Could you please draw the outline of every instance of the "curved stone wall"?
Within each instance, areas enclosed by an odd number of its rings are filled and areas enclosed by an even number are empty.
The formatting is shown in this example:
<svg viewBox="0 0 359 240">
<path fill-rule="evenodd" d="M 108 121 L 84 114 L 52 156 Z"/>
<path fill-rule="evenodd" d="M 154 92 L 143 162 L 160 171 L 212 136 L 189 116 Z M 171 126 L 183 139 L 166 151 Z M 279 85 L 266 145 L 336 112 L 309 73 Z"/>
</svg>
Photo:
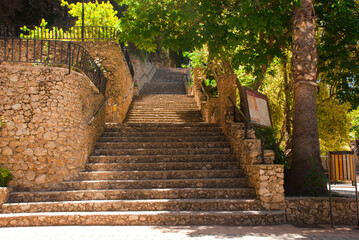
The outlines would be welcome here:
<svg viewBox="0 0 359 240">
<path fill-rule="evenodd" d="M 77 177 L 80 170 L 84 168 L 87 158 L 92 151 L 97 139 L 104 129 L 105 119 L 105 111 L 101 111 L 93 124 L 88 127 L 88 122 L 105 99 L 84 75 L 73 71 L 68 76 L 68 69 L 59 68 L 22 66 L 0 66 L 0 112 L 7 120 L 7 126 L 0 134 L 0 166 L 9 169 L 15 177 L 10 186 L 18 190 L 38 190 L 46 188 L 54 189 L 59 188 L 59 182 Z"/>
</svg>

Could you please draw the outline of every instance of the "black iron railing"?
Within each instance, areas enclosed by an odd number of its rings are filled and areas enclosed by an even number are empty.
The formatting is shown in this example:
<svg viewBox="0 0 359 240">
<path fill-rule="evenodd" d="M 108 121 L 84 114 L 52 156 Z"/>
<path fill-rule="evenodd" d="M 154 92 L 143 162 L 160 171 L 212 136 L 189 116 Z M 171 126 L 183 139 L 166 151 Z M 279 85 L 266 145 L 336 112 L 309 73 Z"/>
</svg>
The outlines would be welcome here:
<svg viewBox="0 0 359 240">
<path fill-rule="evenodd" d="M 103 95 L 105 95 L 106 85 L 106 79 L 102 72 L 102 71 L 95 61 L 85 49 L 81 46 L 72 42 L 49 40 L 24 39 L 18 38 L 7 38 L 5 39 L 0 39 L 0 61 L 8 62 L 29 63 L 47 66 L 54 66 L 63 65 L 67 66 L 70 72 L 72 68 L 75 68 L 82 71 L 87 76 Z"/>
<path fill-rule="evenodd" d="M 229 99 L 233 105 L 234 122 L 238 122 L 237 115 L 237 111 L 241 116 L 244 121 L 245 129 L 245 139 L 248 139 L 248 125 L 256 132 L 257 136 L 259 136 L 261 143 L 261 154 L 262 164 L 265 164 L 264 149 L 264 144 L 265 140 L 264 138 L 257 128 L 245 117 L 244 113 L 240 110 L 232 99 L 228 96 Z"/>
<path fill-rule="evenodd" d="M 51 27 L 27 26 L 18 26 L 0 25 L 0 38 L 15 38 L 32 39 L 55 40 L 94 40 L 118 40 L 119 33 L 115 27 L 103 26 L 55 26 Z"/>
<path fill-rule="evenodd" d="M 119 42 L 119 43 L 121 47 L 122 53 L 123 53 L 127 64 L 130 71 L 132 77 L 134 77 L 134 70 L 131 59 L 130 58 L 127 48 L 123 42 Z"/>
</svg>

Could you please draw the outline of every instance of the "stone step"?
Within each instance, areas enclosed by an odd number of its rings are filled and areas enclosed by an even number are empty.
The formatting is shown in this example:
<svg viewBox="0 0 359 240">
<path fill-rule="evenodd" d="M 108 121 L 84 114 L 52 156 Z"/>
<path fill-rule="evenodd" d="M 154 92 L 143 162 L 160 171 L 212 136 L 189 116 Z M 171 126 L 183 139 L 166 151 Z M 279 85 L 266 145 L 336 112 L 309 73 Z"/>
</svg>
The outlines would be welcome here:
<svg viewBox="0 0 359 240">
<path fill-rule="evenodd" d="M 107 155 L 99 156 L 89 156 L 89 162 L 92 163 L 159 163 L 182 162 L 207 162 L 230 161 L 236 161 L 233 154 L 216 154 L 196 155 L 192 155 L 187 154 L 183 155 L 140 155 L 134 156 L 136 155 L 120 156 L 105 156 Z"/>
<path fill-rule="evenodd" d="M 76 212 L 26 213 L 4 214 L 0 214 L 0 227 L 28 226 L 49 226 L 72 225 L 146 225 L 161 226 L 165 225 L 170 226 L 207 225 L 227 225 L 250 226 L 256 225 L 260 226 L 265 225 L 285 224 L 285 215 L 284 211 L 108 211 L 104 212 Z"/>
<path fill-rule="evenodd" d="M 251 188 L 168 188 L 166 189 L 112 189 L 90 190 L 51 191 L 43 192 L 13 192 L 10 196 L 9 202 L 42 202 L 65 201 L 101 200 L 119 200 L 162 199 L 199 199 L 208 198 L 212 199 L 227 198 L 233 199 L 248 198 L 255 198 L 255 191 Z"/>
<path fill-rule="evenodd" d="M 164 149 L 173 148 L 229 148 L 230 144 L 227 142 L 128 142 L 124 143 L 112 142 L 97 142 L 96 147 L 96 149 L 154 149 L 159 148 Z"/>
<path fill-rule="evenodd" d="M 105 171 L 114 170 L 112 171 L 121 170 L 133 171 L 150 170 L 181 170 L 188 169 L 197 170 L 220 169 L 238 169 L 239 167 L 238 162 L 166 162 L 150 163 L 145 163 L 90 163 L 86 165 L 86 171 Z"/>
<path fill-rule="evenodd" d="M 166 149 L 159 149 L 153 148 L 155 149 L 96 149 L 94 150 L 92 155 L 95 156 L 107 155 L 107 156 L 136 155 L 185 155 L 189 154 L 190 155 L 203 154 L 201 155 L 210 154 L 228 154 L 232 153 L 232 149 L 230 148 L 200 148 L 194 149 L 196 148 L 190 149 L 186 148 Z"/>
<path fill-rule="evenodd" d="M 128 113 L 137 113 L 150 112 L 154 112 L 156 111 L 164 113 L 171 112 L 195 112 L 199 111 L 198 106 L 195 105 L 191 106 L 180 106 L 162 105 L 164 106 L 153 105 L 143 106 L 145 105 L 135 106 L 137 105 L 130 107 L 130 112 Z"/>
<path fill-rule="evenodd" d="M 132 112 L 127 115 L 127 117 L 150 118 L 156 117 L 157 118 L 168 118 L 170 119 L 175 118 L 173 119 L 180 118 L 193 118 L 202 117 L 201 113 L 199 112 L 168 112 L 164 113 L 153 111 L 154 112 L 143 111 L 142 112 L 136 113 Z"/>
<path fill-rule="evenodd" d="M 212 178 L 230 178 L 241 177 L 242 175 L 237 169 L 231 170 L 233 169 L 228 170 L 228 169 L 221 170 L 215 169 L 217 170 L 173 170 L 151 171 L 107 171 L 85 172 L 81 172 L 79 177 L 83 180 L 129 180 L 162 179 L 162 180 L 169 179 L 185 179 Z"/>
<path fill-rule="evenodd" d="M 107 143 L 112 142 L 123 143 L 142 142 L 160 143 L 162 142 L 170 143 L 188 142 L 186 143 L 194 142 L 198 143 L 199 142 L 222 142 L 227 141 L 226 137 L 224 136 L 198 136 L 190 137 L 186 136 L 178 137 L 132 137 L 130 136 L 126 137 L 121 136 L 117 137 L 100 137 L 99 141 L 97 142 L 102 143 Z"/>
<path fill-rule="evenodd" d="M 58 202 L 20 203 L 12 203 L 3 205 L 2 213 L 27 213 L 50 212 L 88 212 L 111 211 L 246 211 L 250 210 L 258 211 L 262 210 L 260 201 L 253 199 L 155 199 L 151 200 L 109 200 L 69 201 Z"/>
<path fill-rule="evenodd" d="M 203 120 L 201 117 L 195 118 L 185 118 L 181 117 L 175 118 L 160 118 L 153 116 L 155 117 L 146 117 L 148 118 L 142 117 L 135 117 L 127 116 L 129 117 L 125 119 L 125 122 L 130 123 L 186 123 L 199 122 L 203 122 Z"/>
<path fill-rule="evenodd" d="M 218 127 L 214 127 L 186 126 L 180 126 L 184 124 L 179 124 L 179 126 L 173 126 L 173 124 L 170 125 L 172 126 L 155 126 L 147 125 L 147 127 L 144 123 L 143 126 L 125 126 L 121 128 L 116 128 L 114 127 L 105 129 L 105 133 L 110 132 L 122 132 L 120 133 L 129 132 L 172 132 L 182 133 L 185 132 L 192 132 L 196 133 L 200 132 L 202 133 L 213 132 L 222 133 L 222 129 Z"/>
<path fill-rule="evenodd" d="M 247 180 L 244 178 L 213 178 L 209 179 L 170 179 L 162 180 L 164 179 L 141 180 L 88 180 L 62 182 L 62 190 L 90 190 L 113 189 L 152 189 L 156 188 L 160 189 L 167 188 L 229 188 L 248 187 Z"/>
<path fill-rule="evenodd" d="M 101 137 L 129 137 L 127 136 L 134 137 L 180 137 L 178 138 L 187 137 L 196 137 L 217 136 L 223 136 L 223 133 L 214 131 L 212 132 L 190 132 L 192 131 L 185 132 L 187 131 L 179 132 L 163 132 L 157 131 L 149 132 L 145 131 L 141 132 L 140 131 L 136 132 L 124 131 L 126 132 L 104 132 Z"/>
<path fill-rule="evenodd" d="M 161 114 L 169 114 L 167 113 L 173 114 L 177 113 L 196 114 L 201 114 L 201 112 L 197 109 L 186 109 L 180 108 L 176 109 L 158 108 L 149 108 L 145 109 L 131 109 L 131 110 L 130 114 L 134 114 L 132 115 L 139 114 L 154 114 L 152 113 Z"/>
<path fill-rule="evenodd" d="M 149 83 L 145 83 L 139 93 L 140 95 L 153 94 L 185 94 L 185 90 L 184 83 L 182 82 L 151 82 Z"/>
</svg>

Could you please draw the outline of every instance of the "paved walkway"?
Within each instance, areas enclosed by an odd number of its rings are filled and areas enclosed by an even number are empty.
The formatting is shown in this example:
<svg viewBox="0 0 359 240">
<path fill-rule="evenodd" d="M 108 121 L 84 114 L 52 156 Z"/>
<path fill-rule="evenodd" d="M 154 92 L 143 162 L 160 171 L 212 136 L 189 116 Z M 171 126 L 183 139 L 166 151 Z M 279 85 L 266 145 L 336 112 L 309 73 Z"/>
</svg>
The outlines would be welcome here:
<svg viewBox="0 0 359 240">
<path fill-rule="evenodd" d="M 341 239 L 342 240 L 350 240 L 359 239 L 359 230 L 352 227 L 341 227 L 333 229 L 328 226 L 307 227 L 307 228 L 292 226 L 288 225 L 256 227 L 233 227 L 211 226 L 170 227 L 128 226 L 78 226 L 56 227 L 30 227 L 8 228 L 0 228 L 0 233 L 1 239 L 22 240 L 66 240 L 70 239 L 83 240 L 96 240 L 100 239 L 105 240 L 117 240 L 121 239 L 126 240 L 212 240 L 216 239 L 227 240 L 235 240 L 240 239 L 251 240 L 255 239 L 268 240 L 296 239 L 331 240 Z"/>
<path fill-rule="evenodd" d="M 333 192 L 334 193 L 342 195 L 342 196 L 355 197 L 355 185 L 354 187 L 351 183 L 341 182 L 339 183 L 330 185 Z M 357 184 L 358 186 L 358 191 L 359 189 L 359 184 Z"/>
</svg>

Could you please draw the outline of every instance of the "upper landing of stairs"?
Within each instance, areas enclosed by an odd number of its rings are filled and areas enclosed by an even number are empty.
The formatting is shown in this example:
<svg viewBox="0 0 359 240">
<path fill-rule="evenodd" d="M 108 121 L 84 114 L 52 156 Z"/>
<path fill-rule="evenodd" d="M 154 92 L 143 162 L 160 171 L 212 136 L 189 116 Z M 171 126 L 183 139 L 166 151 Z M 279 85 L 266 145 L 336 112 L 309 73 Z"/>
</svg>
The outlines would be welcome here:
<svg viewBox="0 0 359 240">
<path fill-rule="evenodd" d="M 150 83 L 145 83 L 140 92 L 140 95 L 157 94 L 185 94 L 184 79 L 186 75 L 186 69 L 172 68 L 158 68 L 156 72 L 152 79 Z"/>
</svg>

